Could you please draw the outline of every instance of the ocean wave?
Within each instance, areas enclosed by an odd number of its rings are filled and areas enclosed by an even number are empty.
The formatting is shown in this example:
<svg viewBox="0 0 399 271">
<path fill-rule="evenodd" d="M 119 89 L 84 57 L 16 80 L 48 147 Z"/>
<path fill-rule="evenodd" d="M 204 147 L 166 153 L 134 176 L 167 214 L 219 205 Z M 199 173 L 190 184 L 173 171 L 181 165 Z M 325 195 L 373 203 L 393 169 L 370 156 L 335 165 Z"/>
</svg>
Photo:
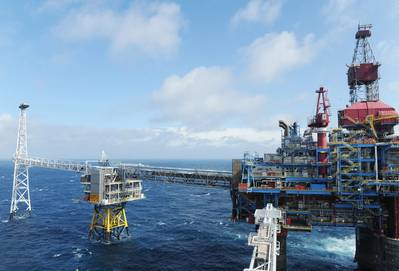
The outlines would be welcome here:
<svg viewBox="0 0 399 271">
<path fill-rule="evenodd" d="M 185 225 L 191 225 L 196 221 L 192 220 L 190 221 L 186 221 L 182 224 Z"/>
<path fill-rule="evenodd" d="M 84 256 L 91 256 L 92 254 L 93 253 L 86 248 L 74 248 L 72 251 L 72 253 L 74 257 L 74 258 L 79 259 L 83 257 Z"/>
<path fill-rule="evenodd" d="M 210 196 L 211 194 L 209 191 L 208 193 L 196 194 L 191 194 L 189 195 L 195 197 Z"/>
<path fill-rule="evenodd" d="M 331 237 L 325 238 L 323 242 L 323 246 L 325 250 L 331 253 L 344 256 L 353 255 L 355 254 L 355 237 L 353 236 L 349 237 L 345 237 L 340 239 L 339 238 Z"/>
</svg>

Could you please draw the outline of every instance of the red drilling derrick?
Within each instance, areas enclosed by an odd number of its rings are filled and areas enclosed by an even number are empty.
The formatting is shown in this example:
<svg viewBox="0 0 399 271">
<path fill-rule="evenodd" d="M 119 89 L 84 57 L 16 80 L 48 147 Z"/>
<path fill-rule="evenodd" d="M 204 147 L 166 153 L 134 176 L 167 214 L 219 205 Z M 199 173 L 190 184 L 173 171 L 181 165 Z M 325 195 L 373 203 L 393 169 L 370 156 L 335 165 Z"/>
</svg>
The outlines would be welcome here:
<svg viewBox="0 0 399 271">
<path fill-rule="evenodd" d="M 380 65 L 376 60 L 368 40 L 371 35 L 371 30 L 372 24 L 366 25 L 359 25 L 355 36 L 356 44 L 351 65 L 349 65 L 347 74 L 348 78 L 348 83 L 350 91 L 350 99 L 351 105 L 342 110 L 338 111 L 338 123 L 340 127 L 352 130 L 365 130 L 369 132 L 370 136 L 375 139 L 384 137 L 394 133 L 393 127 L 399 123 L 399 115 L 393 107 L 386 104 L 379 99 L 379 88 L 378 84 L 379 78 L 378 69 Z"/>
<path fill-rule="evenodd" d="M 371 35 L 372 24 L 366 25 L 358 25 L 358 30 L 355 35 L 356 43 L 352 60 L 352 63 L 348 67 L 347 78 L 348 76 L 348 83 L 350 91 L 350 102 L 353 103 L 360 101 L 377 101 L 379 98 L 379 92 L 378 81 L 379 77 L 378 72 L 378 68 L 380 65 L 376 60 L 368 40 Z"/>
<path fill-rule="evenodd" d="M 327 166 L 328 160 L 328 153 L 324 150 L 328 148 L 327 139 L 327 132 L 325 128 L 329 125 L 330 121 L 330 104 L 329 100 L 327 96 L 327 89 L 321 88 L 315 91 L 318 95 L 316 107 L 316 112 L 314 116 L 310 118 L 308 123 L 308 127 L 316 129 L 317 134 L 318 162 L 321 164 L 326 164 Z M 319 174 L 324 177 L 327 173 L 327 168 L 322 166 L 319 169 Z"/>
</svg>

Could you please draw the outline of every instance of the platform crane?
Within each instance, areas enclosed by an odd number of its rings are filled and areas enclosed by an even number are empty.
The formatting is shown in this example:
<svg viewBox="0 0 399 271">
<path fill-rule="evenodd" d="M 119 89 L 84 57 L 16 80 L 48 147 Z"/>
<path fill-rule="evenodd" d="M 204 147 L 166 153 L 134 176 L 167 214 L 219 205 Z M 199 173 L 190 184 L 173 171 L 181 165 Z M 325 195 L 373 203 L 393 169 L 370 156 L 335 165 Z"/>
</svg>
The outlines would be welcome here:
<svg viewBox="0 0 399 271">
<path fill-rule="evenodd" d="M 322 165 L 327 165 L 328 161 L 328 154 L 326 149 L 328 148 L 327 139 L 327 132 L 326 128 L 327 128 L 330 122 L 330 104 L 329 100 L 327 96 L 327 89 L 320 87 L 316 92 L 318 96 L 317 100 L 316 109 L 315 115 L 309 119 L 308 123 L 308 127 L 312 128 L 317 134 L 317 148 L 316 150 L 318 158 L 318 163 L 320 164 L 319 171 L 319 175 L 325 176 L 327 172 L 327 167 Z"/>
</svg>

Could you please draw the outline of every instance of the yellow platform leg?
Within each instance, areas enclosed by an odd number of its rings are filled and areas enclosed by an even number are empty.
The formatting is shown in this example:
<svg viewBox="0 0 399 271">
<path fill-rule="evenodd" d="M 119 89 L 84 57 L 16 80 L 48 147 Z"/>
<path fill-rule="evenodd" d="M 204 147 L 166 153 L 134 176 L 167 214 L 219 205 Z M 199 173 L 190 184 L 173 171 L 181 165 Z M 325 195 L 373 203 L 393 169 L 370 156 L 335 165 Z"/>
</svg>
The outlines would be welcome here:
<svg viewBox="0 0 399 271">
<path fill-rule="evenodd" d="M 126 216 L 125 208 L 125 204 L 118 204 L 116 205 L 107 206 L 99 205 L 95 205 L 89 232 L 89 238 L 94 240 L 110 242 L 114 239 L 120 240 L 122 236 L 129 236 L 128 228 L 128 224 Z"/>
</svg>

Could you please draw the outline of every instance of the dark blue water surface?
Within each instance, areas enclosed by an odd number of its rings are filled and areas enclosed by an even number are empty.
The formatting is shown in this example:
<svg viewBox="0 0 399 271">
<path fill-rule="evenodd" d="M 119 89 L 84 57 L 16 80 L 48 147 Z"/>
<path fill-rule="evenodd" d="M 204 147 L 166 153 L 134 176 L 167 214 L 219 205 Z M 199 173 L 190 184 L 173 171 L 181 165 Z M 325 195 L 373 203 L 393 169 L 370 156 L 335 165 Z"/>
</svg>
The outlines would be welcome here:
<svg viewBox="0 0 399 271">
<path fill-rule="evenodd" d="M 8 218 L 12 181 L 12 162 L 0 162 L 0 270 L 196 270 L 241 270 L 248 267 L 252 250 L 247 244 L 248 233 L 254 230 L 254 226 L 230 221 L 231 207 L 229 191 L 220 189 L 144 181 L 144 190 L 146 199 L 127 204 L 127 210 L 131 239 L 108 245 L 90 242 L 86 239 L 93 206 L 81 200 L 82 192 L 78 173 L 34 168 L 30 170 L 31 196 L 33 212 L 31 217 L 10 222 Z M 355 238 L 353 228 L 315 228 L 312 233 L 290 233 L 288 240 L 288 254 L 289 270 L 354 270 L 356 266 L 353 262 Z M 141 161 L 146 164 L 196 168 L 206 168 L 230 170 L 232 162 L 225 160 L 203 160 L 197 161 L 175 160 L 150 161 Z"/>
</svg>

